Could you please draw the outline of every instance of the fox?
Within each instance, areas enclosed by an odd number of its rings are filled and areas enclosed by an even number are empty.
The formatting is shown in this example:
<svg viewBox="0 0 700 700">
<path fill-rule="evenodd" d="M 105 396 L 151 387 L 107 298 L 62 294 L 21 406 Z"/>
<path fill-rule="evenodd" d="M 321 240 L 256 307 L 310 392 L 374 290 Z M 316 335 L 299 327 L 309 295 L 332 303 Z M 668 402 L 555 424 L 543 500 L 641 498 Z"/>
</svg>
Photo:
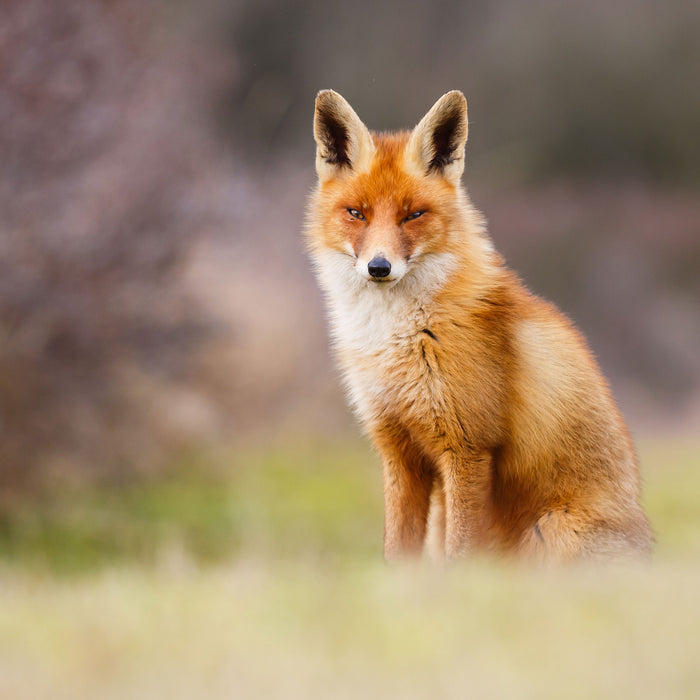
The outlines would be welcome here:
<svg viewBox="0 0 700 700">
<path fill-rule="evenodd" d="M 349 403 L 381 457 L 384 503 L 384 557 L 389 560 L 429 556 L 441 560 L 459 559 L 481 553 L 555 563 L 649 557 L 654 539 L 641 503 L 640 471 L 630 434 L 598 364 L 579 331 L 557 307 L 530 292 L 495 249 L 483 219 L 462 185 L 468 127 L 466 98 L 457 89 L 442 96 L 411 131 L 372 133 L 340 93 L 324 89 L 316 96 L 313 126 L 318 181 L 310 196 L 304 230 L 306 243 L 326 304 L 332 344 Z"/>
</svg>

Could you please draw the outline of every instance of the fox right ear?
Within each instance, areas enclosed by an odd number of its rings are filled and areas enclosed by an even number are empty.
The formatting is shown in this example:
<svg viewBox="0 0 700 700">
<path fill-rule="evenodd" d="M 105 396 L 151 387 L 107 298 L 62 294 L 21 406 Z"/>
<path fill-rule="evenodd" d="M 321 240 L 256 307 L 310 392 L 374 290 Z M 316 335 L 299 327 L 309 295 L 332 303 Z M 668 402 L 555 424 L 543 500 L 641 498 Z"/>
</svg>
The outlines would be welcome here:
<svg viewBox="0 0 700 700">
<path fill-rule="evenodd" d="M 316 97 L 314 121 L 314 137 L 317 144 L 316 167 L 319 178 L 322 182 L 339 176 L 348 170 L 360 171 L 368 166 L 374 151 L 374 144 L 369 131 L 346 100 L 339 94 L 331 90 L 322 90 Z"/>
</svg>

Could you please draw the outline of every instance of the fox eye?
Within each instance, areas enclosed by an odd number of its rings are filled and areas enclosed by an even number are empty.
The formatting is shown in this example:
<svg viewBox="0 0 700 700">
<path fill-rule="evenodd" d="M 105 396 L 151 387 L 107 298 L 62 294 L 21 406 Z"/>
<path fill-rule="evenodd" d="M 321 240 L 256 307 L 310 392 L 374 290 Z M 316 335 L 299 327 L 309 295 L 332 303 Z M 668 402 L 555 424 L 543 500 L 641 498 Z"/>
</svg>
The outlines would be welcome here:
<svg viewBox="0 0 700 700">
<path fill-rule="evenodd" d="M 359 210 L 351 208 L 346 209 L 350 215 L 354 218 L 360 220 L 365 220 L 364 216 Z"/>
<path fill-rule="evenodd" d="M 422 211 L 416 211 L 406 216 L 403 221 L 404 223 L 418 218 L 424 214 L 426 212 Z"/>
</svg>

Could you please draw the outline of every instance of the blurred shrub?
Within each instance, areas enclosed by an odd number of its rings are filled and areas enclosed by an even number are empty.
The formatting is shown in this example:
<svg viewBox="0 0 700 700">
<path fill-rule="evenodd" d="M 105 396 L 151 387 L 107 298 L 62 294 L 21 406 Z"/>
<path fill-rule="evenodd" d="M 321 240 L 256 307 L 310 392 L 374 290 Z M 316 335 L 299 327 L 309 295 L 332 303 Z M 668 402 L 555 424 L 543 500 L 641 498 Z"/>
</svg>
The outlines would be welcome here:
<svg viewBox="0 0 700 700">
<path fill-rule="evenodd" d="M 0 40 L 0 288 L 0 487 L 31 482 L 39 465 L 65 471 L 66 464 L 117 473 L 138 454 L 142 465 L 152 459 L 173 435 L 167 424 L 163 389 L 184 375 L 191 350 L 209 330 L 206 316 L 181 282 L 182 264 L 208 222 L 192 186 L 204 151 L 191 108 L 200 100 L 201 65 L 183 47 L 161 35 L 163 19 L 158 3 L 26 0 L 4 4 Z"/>
</svg>

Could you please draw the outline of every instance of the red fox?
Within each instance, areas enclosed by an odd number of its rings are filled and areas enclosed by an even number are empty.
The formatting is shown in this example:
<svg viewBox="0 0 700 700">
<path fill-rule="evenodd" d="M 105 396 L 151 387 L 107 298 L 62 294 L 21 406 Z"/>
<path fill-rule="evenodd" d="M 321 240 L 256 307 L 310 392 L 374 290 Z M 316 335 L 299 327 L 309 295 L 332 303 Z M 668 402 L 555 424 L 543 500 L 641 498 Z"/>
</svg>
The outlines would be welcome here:
<svg viewBox="0 0 700 700">
<path fill-rule="evenodd" d="M 423 553 L 428 539 L 434 555 L 456 558 L 478 551 L 508 553 L 540 561 L 565 561 L 649 554 L 652 540 L 649 524 L 640 504 L 640 479 L 633 445 L 609 388 L 583 338 L 562 313 L 527 290 L 494 249 L 482 219 L 460 184 L 467 136 L 467 102 L 459 90 L 444 94 L 411 132 L 372 134 L 341 95 L 326 89 L 316 97 L 314 124 L 318 185 L 310 200 L 305 236 L 329 310 L 332 339 L 350 403 L 382 457 L 385 508 L 384 553 L 387 560 Z"/>
</svg>

